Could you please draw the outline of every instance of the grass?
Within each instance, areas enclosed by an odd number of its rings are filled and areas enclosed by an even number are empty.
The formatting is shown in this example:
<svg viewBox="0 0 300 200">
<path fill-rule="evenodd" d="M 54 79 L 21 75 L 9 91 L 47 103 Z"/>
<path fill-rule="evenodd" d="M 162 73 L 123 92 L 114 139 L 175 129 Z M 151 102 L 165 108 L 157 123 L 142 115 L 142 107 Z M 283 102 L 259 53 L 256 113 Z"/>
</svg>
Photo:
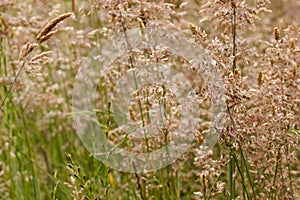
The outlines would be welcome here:
<svg viewBox="0 0 300 200">
<path fill-rule="evenodd" d="M 273 14 L 261 14 L 255 5 L 230 2 L 189 1 L 186 5 L 177 0 L 173 5 L 158 1 L 154 4 L 149 1 L 123 1 L 120 5 L 114 1 L 70 1 L 36 2 L 32 0 L 11 4 L 5 0 L 0 5 L 0 45 L 0 190 L 0 199 L 109 199 L 152 199 L 156 200 L 195 199 L 296 199 L 300 197 L 299 178 L 300 168 L 299 139 L 300 135 L 299 94 L 299 50 L 300 46 L 299 25 L 291 13 L 282 16 L 283 11 L 290 8 L 283 0 L 277 3 L 260 5 L 264 8 L 273 9 Z M 97 159 L 85 147 L 76 132 L 74 116 L 89 114 L 72 112 L 72 92 L 77 72 L 82 66 L 84 57 L 88 56 L 91 49 L 117 32 L 124 32 L 124 40 L 130 48 L 126 31 L 136 27 L 143 29 L 154 24 L 173 30 L 176 28 L 187 32 L 188 22 L 199 25 L 190 25 L 196 45 L 203 46 L 216 63 L 226 89 L 227 112 L 225 124 L 218 142 L 206 156 L 201 155 L 201 138 L 191 144 L 187 152 L 172 164 L 156 171 L 145 173 L 127 173 L 109 167 Z M 175 69 L 188 66 L 185 61 L 165 51 L 152 51 L 148 49 L 140 52 L 130 49 L 128 55 L 120 58 L 110 65 L 112 70 L 102 77 L 98 85 L 95 109 L 96 115 L 104 133 L 109 139 L 125 149 L 136 148 L 147 152 L 169 143 L 172 137 L 171 124 L 164 124 L 160 137 L 154 139 L 146 137 L 142 140 L 132 140 L 128 134 L 118 131 L 111 103 L 108 95 L 113 87 L 109 83 L 116 83 L 118 74 L 124 76 L 124 68 L 132 69 L 150 61 L 157 66 L 169 61 Z M 152 94 L 138 91 L 136 100 L 128 110 L 131 118 L 143 126 L 151 121 L 151 97 L 160 98 L 160 117 L 162 121 L 175 118 L 177 107 L 172 104 L 168 88 L 162 85 L 160 93 Z M 199 133 L 204 136 L 208 128 L 206 123 L 210 120 L 210 94 L 205 85 L 201 85 L 187 69 L 184 76 L 189 77 L 194 87 L 199 89 L 200 114 Z M 132 70 L 136 88 L 138 75 Z M 265 23 L 257 23 L 256 17 L 262 17 Z M 200 17 L 207 18 L 208 22 L 199 22 Z M 131 166 L 136 169 L 135 163 L 122 163 Z M 255 33 L 251 32 L 252 24 L 257 29 Z M 287 20 L 279 24 L 280 19 Z M 297 0 L 292 3 L 298 6 Z M 282 10 L 277 11 L 279 4 Z M 49 51 L 53 54 L 44 54 Z"/>
</svg>

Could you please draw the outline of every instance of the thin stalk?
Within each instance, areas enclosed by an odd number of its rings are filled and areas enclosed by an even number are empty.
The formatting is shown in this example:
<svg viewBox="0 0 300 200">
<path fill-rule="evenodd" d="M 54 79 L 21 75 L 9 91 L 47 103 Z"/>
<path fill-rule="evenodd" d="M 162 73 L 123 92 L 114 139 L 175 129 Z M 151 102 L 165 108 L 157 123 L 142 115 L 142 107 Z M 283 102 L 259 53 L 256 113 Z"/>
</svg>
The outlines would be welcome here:
<svg viewBox="0 0 300 200">
<path fill-rule="evenodd" d="M 168 118 L 167 117 L 166 111 L 167 107 L 165 99 L 166 91 L 166 89 L 164 85 L 162 85 L 163 91 L 163 99 L 164 97 L 163 104 L 163 112 L 160 105 L 160 110 L 161 118 L 163 123 L 164 131 L 164 140 L 166 147 L 167 159 L 167 163 L 169 163 L 170 154 L 167 144 L 168 146 L 168 130 L 166 124 L 167 123 L 164 119 Z M 170 179 L 170 173 L 171 175 L 172 181 L 173 179 L 172 166 L 171 165 L 167 166 L 167 183 L 169 183 Z"/>
<path fill-rule="evenodd" d="M 241 168 L 241 173 L 244 174 L 244 170 L 243 166 L 246 165 L 244 163 L 244 159 L 243 161 L 242 157 L 240 153 L 240 164 L 241 162 L 240 166 L 241 164 L 240 170 Z M 245 194 L 245 190 L 243 186 L 243 194 L 242 192 L 243 196 L 243 199 L 245 200 L 246 198 Z M 240 148 L 239 150 L 241 150 Z"/>
<path fill-rule="evenodd" d="M 212 199 L 212 195 L 214 188 L 219 180 L 221 176 L 221 173 L 215 180 L 213 184 L 210 188 L 209 195 L 206 199 Z"/>
<path fill-rule="evenodd" d="M 203 181 L 203 192 L 204 200 L 208 199 L 206 197 L 206 187 L 205 180 L 206 182 L 204 174 L 202 179 Z"/>
<path fill-rule="evenodd" d="M 236 6 L 234 0 L 231 0 L 231 5 L 233 10 L 232 19 L 232 30 L 233 48 L 233 52 L 232 56 L 233 56 L 232 70 L 234 74 L 234 72 L 236 68 Z M 234 159 L 231 154 L 230 157 L 232 158 L 230 159 L 229 168 L 229 178 L 228 182 L 230 190 L 230 195 L 231 199 L 234 199 L 235 195 L 235 180 L 233 176 L 234 171 L 235 167 Z M 233 121 L 232 116 L 231 116 L 229 107 L 227 105 L 227 108 L 228 112 L 231 117 L 232 123 Z"/>
<path fill-rule="evenodd" d="M 231 154 L 231 157 L 229 165 L 229 178 L 228 182 L 230 193 L 230 199 L 234 199 L 235 197 L 235 183 L 234 172 L 235 166 L 234 159 Z"/>
<path fill-rule="evenodd" d="M 287 193 L 285 185 L 285 183 L 283 175 L 283 170 L 281 166 L 281 163 L 282 159 L 279 159 L 279 168 L 280 172 L 281 182 L 283 190 L 283 193 L 286 194 Z"/>
<path fill-rule="evenodd" d="M 249 180 L 252 190 L 254 197 L 254 199 L 256 199 L 256 195 L 254 187 L 255 187 L 251 176 L 250 172 L 248 168 L 247 162 L 243 153 L 243 150 L 242 150 L 240 142 L 238 140 L 238 143 L 240 151 L 241 157 L 245 167 L 247 176 Z"/>
<path fill-rule="evenodd" d="M 245 182 L 245 179 L 240 167 L 238 163 L 238 161 L 235 153 L 233 152 L 232 151 L 232 155 L 236 164 L 238 170 L 242 180 L 242 184 L 248 200 L 249 199 L 250 199 L 247 189 Z"/>
<path fill-rule="evenodd" d="M 232 149 L 231 150 L 232 146 L 230 143 L 230 150 L 229 154 L 230 160 L 229 164 L 228 173 L 229 177 L 228 182 L 230 193 L 230 199 L 234 199 L 235 195 L 235 180 L 233 176 L 234 176 L 233 173 L 234 175 L 235 166 L 234 159 L 231 153 Z M 235 124 L 233 118 L 231 114 L 230 109 L 227 104 L 227 111 L 230 117 L 231 123 L 232 121 L 233 126 L 235 126 Z"/>
<path fill-rule="evenodd" d="M 179 184 L 179 180 L 178 171 L 176 171 L 176 177 L 175 182 L 176 180 L 176 186 L 175 190 L 176 194 L 176 199 L 180 200 L 180 193 Z"/>
<path fill-rule="evenodd" d="M 288 162 L 288 171 L 289 183 L 291 192 L 292 198 L 294 200 L 294 193 L 292 181 L 291 174 L 291 169 L 289 161 Z M 286 154 L 287 156 L 289 152 L 289 149 L 287 145 Z"/>
<path fill-rule="evenodd" d="M 280 147 L 278 150 L 276 162 L 275 172 L 273 181 L 273 185 L 275 188 L 275 184 L 278 171 L 279 164 L 280 154 Z M 272 189 L 273 190 L 272 193 L 272 197 L 274 194 L 276 198 L 276 190 Z"/>
<path fill-rule="evenodd" d="M 24 112 L 25 112 L 22 105 L 21 106 L 21 102 L 19 105 L 21 110 L 21 116 L 25 130 L 24 129 L 25 142 L 28 149 L 28 155 L 30 159 L 35 160 L 34 154 L 30 140 L 26 130 L 28 130 L 27 125 L 26 118 L 25 120 Z M 35 198 L 36 199 L 41 199 L 40 192 L 39 182 L 38 181 L 34 163 L 31 163 L 30 168 L 32 175 L 32 180 L 33 190 Z M 17 74 L 16 78 L 18 76 Z M 20 69 L 19 72 L 21 71 Z"/>
<path fill-rule="evenodd" d="M 236 68 L 236 6 L 234 0 L 231 0 L 232 8 L 233 8 L 232 23 L 232 29 L 233 45 L 233 69 L 232 67 L 233 73 Z"/>
<path fill-rule="evenodd" d="M 127 35 L 124 21 L 122 19 L 122 30 L 124 34 L 125 41 L 127 45 L 130 52 L 130 60 L 131 68 L 134 68 L 134 65 L 132 55 L 132 49 L 130 43 L 129 43 Z M 140 100 L 140 98 L 138 101 L 139 109 L 141 116 L 142 124 L 144 128 L 145 126 L 145 120 L 144 120 L 142 104 Z M 150 150 L 147 134 L 145 130 L 144 131 L 144 135 L 147 151 L 148 153 Z M 136 90 L 138 87 L 138 85 L 135 72 L 133 70 L 133 74 Z M 121 17 L 123 18 L 121 8 L 119 12 Z M 139 91 L 138 94 L 139 96 Z"/>
<path fill-rule="evenodd" d="M 7 92 L 6 93 L 6 94 L 0 105 L 0 109 L 4 114 L 3 107 L 3 106 L 11 91 L 18 78 L 24 67 L 28 59 L 28 57 L 26 57 L 23 61 L 23 62 L 15 77 L 10 86 Z"/>
<path fill-rule="evenodd" d="M 133 167 L 135 171 L 134 175 L 135 175 L 137 181 L 138 187 L 138 188 L 140 192 L 141 197 L 143 200 L 146 199 L 145 196 L 144 192 L 140 179 L 139 175 L 136 173 L 136 168 L 134 162 L 132 162 Z"/>
</svg>

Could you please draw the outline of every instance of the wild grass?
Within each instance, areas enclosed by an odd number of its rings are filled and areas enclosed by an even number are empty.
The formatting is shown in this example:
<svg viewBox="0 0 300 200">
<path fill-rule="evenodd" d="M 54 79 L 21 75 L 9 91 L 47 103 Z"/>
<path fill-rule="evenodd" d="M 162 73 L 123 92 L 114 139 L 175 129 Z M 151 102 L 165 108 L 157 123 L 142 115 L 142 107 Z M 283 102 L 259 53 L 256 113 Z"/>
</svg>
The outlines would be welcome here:
<svg viewBox="0 0 300 200">
<path fill-rule="evenodd" d="M 89 1 L 77 0 L 67 1 L 3 0 L 0 4 L 0 128 L 0 199 L 158 199 L 300 199 L 300 155 L 299 148 L 300 126 L 300 39 L 299 13 L 300 3 L 296 0 L 280 0 L 271 2 L 267 0 L 247 1 L 224 0 L 156 1 L 107 1 L 101 0 Z M 201 123 L 195 132 L 197 140 L 193 142 L 187 152 L 171 165 L 153 172 L 143 173 L 130 173 L 122 172 L 107 166 L 93 156 L 84 146 L 77 135 L 73 120 L 74 115 L 83 113 L 72 113 L 72 95 L 76 75 L 90 51 L 100 43 L 116 33 L 123 33 L 133 28 L 145 29 L 152 26 L 186 32 L 194 38 L 196 44 L 205 48 L 209 56 L 214 59 L 226 90 L 226 121 L 217 144 L 206 156 L 202 154 L 201 145 L 210 125 L 210 94 L 203 80 L 194 80 L 194 75 L 187 71 L 185 76 L 190 78 L 193 86 L 198 92 Z M 171 138 L 171 129 L 164 129 L 163 136 L 153 140 L 137 141 L 124 137 L 125 133 L 117 129 L 108 95 L 113 89 L 118 77 L 130 69 L 148 62 L 158 64 L 170 62 L 178 72 L 188 66 L 182 59 L 164 51 L 153 53 L 150 49 L 140 52 L 133 51 L 111 64 L 109 73 L 102 76 L 98 87 L 95 107 L 99 123 L 110 140 L 128 149 L 137 144 L 135 151 L 150 151 L 168 142 Z M 144 90 L 135 94 L 137 101 L 132 103 L 129 110 L 131 118 L 138 122 L 149 123 L 150 117 L 149 111 L 151 102 L 143 101 L 142 96 L 146 99 L 150 96 Z M 163 100 L 163 106 L 169 116 L 173 115 L 177 108 L 167 89 L 163 88 L 155 95 Z"/>
</svg>

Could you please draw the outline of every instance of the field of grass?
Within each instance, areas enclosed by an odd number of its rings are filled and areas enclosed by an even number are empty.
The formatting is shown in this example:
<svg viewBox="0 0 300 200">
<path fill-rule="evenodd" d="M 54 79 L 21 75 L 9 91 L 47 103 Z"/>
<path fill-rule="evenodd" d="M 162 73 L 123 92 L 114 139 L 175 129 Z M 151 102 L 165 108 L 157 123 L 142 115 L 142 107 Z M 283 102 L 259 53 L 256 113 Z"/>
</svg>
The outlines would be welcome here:
<svg viewBox="0 0 300 200">
<path fill-rule="evenodd" d="M 259 199 L 274 200 L 289 199 L 300 200 L 300 153 L 299 149 L 300 127 L 300 0 L 294 0 L 146 0 L 1 0 L 0 7 L 0 199 L 30 200 L 35 199 L 106 199 L 110 200 L 133 199 L 173 200 L 178 199 Z M 132 153 L 125 158 L 114 149 Z M 154 157 L 146 157 L 162 149 L 164 153 Z M 184 144 L 189 144 L 185 152 L 179 152 Z M 158 30 L 154 35 L 150 30 Z"/>
</svg>

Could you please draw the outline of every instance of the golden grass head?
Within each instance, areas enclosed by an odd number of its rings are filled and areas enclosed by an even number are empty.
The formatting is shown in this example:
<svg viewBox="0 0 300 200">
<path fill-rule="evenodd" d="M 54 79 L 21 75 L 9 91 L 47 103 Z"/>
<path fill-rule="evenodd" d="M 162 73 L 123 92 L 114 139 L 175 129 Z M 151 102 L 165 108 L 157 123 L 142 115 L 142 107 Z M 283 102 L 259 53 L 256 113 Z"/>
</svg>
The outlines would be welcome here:
<svg viewBox="0 0 300 200">
<path fill-rule="evenodd" d="M 72 15 L 72 13 L 65 13 L 63 14 L 62 14 L 58 16 L 46 24 L 43 28 L 39 33 L 37 37 L 37 41 L 40 45 L 40 43 L 46 41 L 45 38 L 47 38 L 49 39 L 54 33 L 49 36 L 49 35 L 54 27 L 59 23 Z M 48 38 L 47 36 L 48 34 Z"/>
</svg>

